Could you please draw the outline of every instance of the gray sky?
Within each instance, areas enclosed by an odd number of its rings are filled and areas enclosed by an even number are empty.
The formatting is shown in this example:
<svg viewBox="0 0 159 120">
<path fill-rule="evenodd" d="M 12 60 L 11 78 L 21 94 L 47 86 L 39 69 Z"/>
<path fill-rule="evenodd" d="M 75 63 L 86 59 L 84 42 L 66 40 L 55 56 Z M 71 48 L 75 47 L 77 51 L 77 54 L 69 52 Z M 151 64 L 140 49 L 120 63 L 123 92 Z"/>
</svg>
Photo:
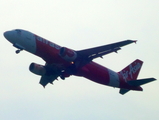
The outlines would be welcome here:
<svg viewBox="0 0 159 120">
<path fill-rule="evenodd" d="M 105 56 L 104 59 L 96 59 L 95 61 L 115 71 L 119 71 L 136 59 L 140 59 L 144 61 L 144 65 L 138 78 L 154 77 L 158 79 L 159 63 L 159 59 L 158 55 L 159 51 L 159 12 L 159 0 L 119 0 L 82 0 L 78 1 L 70 0 L 47 0 L 43 1 L 35 0 L 0 0 L 0 17 L 1 49 L 0 53 L 1 59 L 0 65 L 1 69 L 0 84 L 0 119 L 7 120 L 50 120 L 54 119 L 59 120 L 82 120 L 103 120 L 107 119 L 112 120 L 147 120 L 159 118 L 159 95 L 159 82 L 157 81 L 151 83 L 143 86 L 144 90 L 143 92 L 134 92 L 132 91 L 123 96 L 118 93 L 120 89 L 100 85 L 90 81 L 85 78 L 76 77 L 72 76 L 64 81 L 60 80 L 54 82 L 54 86 L 48 85 L 45 90 L 39 83 L 38 85 L 40 77 L 29 72 L 28 68 L 31 62 L 34 62 L 44 64 L 44 60 L 26 52 L 22 52 L 16 56 L 15 51 L 16 50 L 3 36 L 3 32 L 12 29 L 19 28 L 31 31 L 57 44 L 77 50 L 103 45 L 127 39 L 138 39 L 137 45 L 133 44 L 122 48 L 122 50 L 117 54 L 113 53 Z"/>
</svg>

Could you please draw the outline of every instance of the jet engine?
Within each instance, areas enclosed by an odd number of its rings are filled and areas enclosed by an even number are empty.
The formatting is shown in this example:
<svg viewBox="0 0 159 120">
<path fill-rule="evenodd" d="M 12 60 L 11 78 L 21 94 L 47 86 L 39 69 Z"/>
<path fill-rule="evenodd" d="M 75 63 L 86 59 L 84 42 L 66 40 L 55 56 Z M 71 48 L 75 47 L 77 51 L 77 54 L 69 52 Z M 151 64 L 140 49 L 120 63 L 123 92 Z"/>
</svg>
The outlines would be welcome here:
<svg viewBox="0 0 159 120">
<path fill-rule="evenodd" d="M 69 62 L 73 62 L 77 57 L 77 53 L 74 51 L 65 47 L 62 47 L 60 50 L 60 51 L 59 55 L 65 60 Z"/>
<path fill-rule="evenodd" d="M 40 65 L 35 63 L 31 63 L 29 67 L 29 70 L 33 73 L 37 75 L 41 75 L 41 76 L 46 74 L 46 70 L 44 66 L 42 65 Z"/>
</svg>

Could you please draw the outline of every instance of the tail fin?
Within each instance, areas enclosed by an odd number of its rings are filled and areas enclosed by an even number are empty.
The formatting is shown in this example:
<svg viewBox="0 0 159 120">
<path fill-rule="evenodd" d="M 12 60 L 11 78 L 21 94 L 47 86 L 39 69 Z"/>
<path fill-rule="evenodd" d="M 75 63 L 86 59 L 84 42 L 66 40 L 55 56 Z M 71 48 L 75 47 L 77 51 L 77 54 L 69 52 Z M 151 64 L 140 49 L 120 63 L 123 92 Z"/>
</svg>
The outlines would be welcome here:
<svg viewBox="0 0 159 120">
<path fill-rule="evenodd" d="M 121 76 L 127 83 L 128 84 L 132 87 L 136 88 L 134 89 L 127 89 L 121 88 L 119 92 L 119 93 L 123 95 L 131 90 L 137 90 L 142 91 L 142 88 L 140 86 L 153 81 L 157 79 L 153 78 L 139 79 L 137 81 L 137 78 L 143 63 L 141 60 L 138 59 L 136 60 L 129 65 L 119 72 L 119 73 Z"/>
<path fill-rule="evenodd" d="M 123 78 L 125 81 L 136 80 L 137 78 L 143 63 L 144 62 L 138 59 L 136 60 L 129 65 L 119 72 L 119 73 Z"/>
</svg>

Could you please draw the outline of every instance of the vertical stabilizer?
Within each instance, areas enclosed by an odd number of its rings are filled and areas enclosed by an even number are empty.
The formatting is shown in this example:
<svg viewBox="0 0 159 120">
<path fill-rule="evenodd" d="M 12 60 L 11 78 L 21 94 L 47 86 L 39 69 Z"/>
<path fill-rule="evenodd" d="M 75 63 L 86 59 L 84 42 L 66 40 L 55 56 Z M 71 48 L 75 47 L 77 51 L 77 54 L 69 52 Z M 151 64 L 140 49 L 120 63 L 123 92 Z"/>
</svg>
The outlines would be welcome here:
<svg viewBox="0 0 159 120">
<path fill-rule="evenodd" d="M 137 78 L 143 63 L 143 61 L 142 61 L 138 59 L 136 60 L 129 65 L 119 72 L 119 73 L 123 78 L 125 81 L 134 80 L 138 79 Z"/>
</svg>

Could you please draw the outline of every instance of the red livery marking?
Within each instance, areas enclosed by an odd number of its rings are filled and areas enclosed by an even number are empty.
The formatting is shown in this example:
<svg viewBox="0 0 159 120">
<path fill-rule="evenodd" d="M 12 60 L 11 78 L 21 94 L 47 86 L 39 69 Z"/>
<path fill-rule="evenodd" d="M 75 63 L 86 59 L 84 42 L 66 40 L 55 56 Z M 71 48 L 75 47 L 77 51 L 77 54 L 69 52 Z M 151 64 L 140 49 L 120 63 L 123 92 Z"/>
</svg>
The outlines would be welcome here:
<svg viewBox="0 0 159 120">
<path fill-rule="evenodd" d="M 36 51 L 36 55 L 37 55 L 42 58 L 48 63 L 50 64 L 55 63 L 63 63 L 64 61 L 63 62 L 58 54 L 59 54 L 60 47 L 61 48 L 60 46 L 53 43 L 47 40 L 36 35 L 35 34 L 36 46 L 37 46 Z"/>
<path fill-rule="evenodd" d="M 78 70 L 77 76 L 82 76 L 87 78 L 92 81 L 105 85 L 108 85 L 110 80 L 109 73 L 108 74 L 108 69 L 94 62 L 90 62 L 90 63 L 86 65 L 82 68 Z"/>
<path fill-rule="evenodd" d="M 60 46 L 45 39 L 36 35 L 35 34 L 35 38 L 36 40 L 46 44 L 58 50 L 61 48 Z"/>
<path fill-rule="evenodd" d="M 136 79 L 141 68 L 143 62 L 138 60 L 135 61 L 131 64 L 125 68 L 120 72 L 120 74 L 123 78 L 125 81 L 130 80 L 135 80 Z"/>
<path fill-rule="evenodd" d="M 68 49 L 67 50 L 67 54 L 69 57 L 73 57 L 75 54 L 72 50 Z"/>
</svg>

